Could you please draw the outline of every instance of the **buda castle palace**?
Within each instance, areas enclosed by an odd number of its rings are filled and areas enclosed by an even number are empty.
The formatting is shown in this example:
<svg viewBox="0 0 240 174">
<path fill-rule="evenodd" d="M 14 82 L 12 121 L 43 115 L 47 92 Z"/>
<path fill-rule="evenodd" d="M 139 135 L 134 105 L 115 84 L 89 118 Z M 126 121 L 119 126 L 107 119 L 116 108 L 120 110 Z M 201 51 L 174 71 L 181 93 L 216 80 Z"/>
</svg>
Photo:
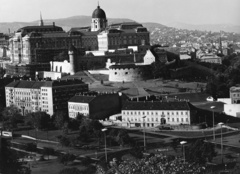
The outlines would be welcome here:
<svg viewBox="0 0 240 174">
<path fill-rule="evenodd" d="M 54 21 L 52 25 L 45 25 L 40 14 L 40 19 L 39 26 L 26 26 L 17 30 L 12 38 L 9 39 L 9 46 L 11 57 L 11 64 L 7 65 L 7 69 L 6 74 L 11 75 L 16 75 L 14 74 L 32 76 L 37 71 L 50 71 L 50 62 L 55 60 L 60 55 L 68 52 L 70 46 L 74 46 L 77 50 L 78 62 L 86 63 L 90 57 L 86 57 L 86 52 L 95 51 L 106 52 L 110 50 L 125 49 L 132 47 L 137 47 L 139 52 L 144 52 L 150 45 L 149 31 L 143 25 L 135 22 L 125 22 L 108 25 L 106 14 L 99 4 L 92 14 L 91 26 L 87 27 L 78 27 L 72 28 L 67 32 L 64 31 L 62 27 L 56 26 Z M 106 62 L 107 58 L 103 57 L 100 62 Z M 94 60 L 96 60 L 98 56 L 95 56 Z M 82 58 L 85 61 L 81 61 Z M 79 70 L 84 68 L 78 68 Z"/>
</svg>

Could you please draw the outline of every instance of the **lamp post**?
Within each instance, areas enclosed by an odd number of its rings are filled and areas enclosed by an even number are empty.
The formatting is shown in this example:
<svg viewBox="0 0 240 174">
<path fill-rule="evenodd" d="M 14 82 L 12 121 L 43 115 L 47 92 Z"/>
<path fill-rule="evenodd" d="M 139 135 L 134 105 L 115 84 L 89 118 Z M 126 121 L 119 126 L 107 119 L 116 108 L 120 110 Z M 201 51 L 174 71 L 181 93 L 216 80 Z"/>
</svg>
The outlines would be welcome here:
<svg viewBox="0 0 240 174">
<path fill-rule="evenodd" d="M 144 119 L 147 117 L 145 116 L 141 117 L 143 118 L 143 126 L 144 128 L 143 128 L 144 142 L 144 152 L 146 149 L 146 143 L 145 130 L 145 121 L 144 123 L 145 120 Z"/>
<path fill-rule="evenodd" d="M 222 129 L 222 125 L 223 125 L 225 124 L 221 122 L 217 124 L 221 126 L 221 160 L 223 164 L 223 142 Z"/>
<path fill-rule="evenodd" d="M 181 141 L 180 144 L 181 144 L 183 148 L 183 152 L 184 164 L 185 162 L 185 148 L 184 144 L 188 143 L 186 142 L 188 141 Z"/>
<path fill-rule="evenodd" d="M 107 164 L 107 152 L 106 145 L 107 147 L 106 139 L 106 135 L 105 131 L 107 131 L 107 128 L 103 128 L 102 131 L 103 133 L 104 131 L 105 143 L 105 159 Z"/>
<path fill-rule="evenodd" d="M 213 116 L 212 114 L 213 118 L 213 141 L 215 141 L 215 134 L 214 121 L 214 110 L 213 109 L 216 107 L 214 106 L 209 107 L 212 109 Z"/>
</svg>

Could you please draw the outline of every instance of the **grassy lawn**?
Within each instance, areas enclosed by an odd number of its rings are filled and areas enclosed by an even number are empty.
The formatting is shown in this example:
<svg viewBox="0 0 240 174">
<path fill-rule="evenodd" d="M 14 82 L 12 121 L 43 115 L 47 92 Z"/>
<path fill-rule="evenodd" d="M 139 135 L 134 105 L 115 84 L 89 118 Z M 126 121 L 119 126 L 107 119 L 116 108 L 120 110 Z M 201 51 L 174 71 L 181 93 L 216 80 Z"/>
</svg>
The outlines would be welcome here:
<svg viewBox="0 0 240 174">
<path fill-rule="evenodd" d="M 224 110 L 224 103 L 220 102 L 206 102 L 208 103 L 200 104 L 194 104 L 196 107 L 202 109 L 212 111 L 211 106 L 215 106 L 214 112 L 223 112 Z"/>
<path fill-rule="evenodd" d="M 181 94 L 171 94 L 168 96 L 177 96 L 178 99 L 185 99 L 190 101 L 191 102 L 206 102 L 206 98 L 210 95 L 209 94 L 201 93 L 183 93 Z"/>
<path fill-rule="evenodd" d="M 62 135 L 62 131 L 60 130 L 43 131 L 39 130 L 37 131 L 33 130 L 25 130 L 21 131 L 17 131 L 13 133 L 18 134 L 26 135 L 37 138 L 38 139 L 49 140 L 53 141 L 57 141 L 57 138 L 55 138 L 59 135 Z"/>
</svg>

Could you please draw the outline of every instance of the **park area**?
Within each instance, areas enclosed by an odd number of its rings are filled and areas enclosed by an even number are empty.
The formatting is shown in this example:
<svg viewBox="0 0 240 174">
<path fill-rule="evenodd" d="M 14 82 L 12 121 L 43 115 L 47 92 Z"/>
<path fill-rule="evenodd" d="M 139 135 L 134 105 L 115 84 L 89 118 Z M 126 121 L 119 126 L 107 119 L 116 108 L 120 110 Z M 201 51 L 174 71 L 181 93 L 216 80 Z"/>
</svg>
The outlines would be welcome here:
<svg viewBox="0 0 240 174">
<path fill-rule="evenodd" d="M 53 158 L 49 160 L 45 155 L 45 160 L 35 161 L 29 162 L 33 174 L 43 173 L 42 172 L 56 174 L 61 170 L 71 168 L 76 168 L 80 171 L 84 172 L 88 171 L 96 174 L 95 170 L 100 174 L 102 171 L 111 170 L 115 171 L 116 166 L 122 172 L 131 170 L 136 171 L 144 171 L 146 172 L 150 169 L 144 164 L 147 163 L 154 168 L 154 164 L 162 168 L 161 172 L 170 173 L 176 171 L 178 167 L 182 167 L 185 171 L 192 170 L 196 172 L 196 173 L 206 171 L 206 173 L 211 173 L 211 170 L 225 170 L 233 172 L 237 170 L 238 164 L 240 164 L 239 149 L 226 145 L 234 141 L 235 145 L 239 145 L 239 132 L 233 132 L 223 128 L 223 140 L 224 144 L 223 153 L 224 165 L 222 166 L 217 164 L 221 164 L 221 129 L 215 129 L 216 137 L 216 150 L 217 154 L 209 164 L 208 171 L 202 169 L 205 165 L 194 165 L 186 159 L 186 164 L 183 163 L 183 150 L 180 141 L 187 141 L 185 148 L 187 154 L 188 148 L 193 141 L 193 138 L 206 139 L 211 142 L 212 140 L 212 130 L 206 130 L 204 137 L 202 131 L 174 131 L 164 130 L 152 132 L 146 131 L 146 150 L 142 155 L 142 150 L 144 143 L 143 131 L 134 130 L 128 131 L 128 135 L 136 142 L 138 142 L 138 147 L 132 147 L 128 145 L 120 146 L 109 142 L 111 127 L 107 135 L 107 150 L 109 165 L 107 170 L 104 162 L 105 158 L 104 141 L 101 141 L 100 148 L 97 148 L 97 140 L 94 140 L 87 145 L 89 146 L 84 146 L 78 147 L 64 146 L 59 143 L 49 143 L 40 141 L 37 141 L 37 146 L 41 148 L 46 147 L 50 147 L 55 149 L 59 152 L 73 154 L 77 157 L 72 161 L 64 164 L 59 162 L 59 159 Z M 38 138 L 41 139 L 55 141 L 57 136 L 62 134 L 62 132 L 56 130 L 47 132 L 38 130 L 37 133 Z M 14 138 L 12 142 L 25 143 L 30 143 L 36 141 L 19 138 Z M 18 131 L 17 134 L 25 134 L 35 137 L 36 133 L 34 129 L 29 131 Z M 73 137 L 75 136 L 80 132 L 76 131 L 72 131 L 66 136 Z M 95 161 L 89 160 L 89 165 L 85 164 L 86 160 L 86 156 L 96 159 Z M 176 167 L 170 169 L 168 163 Z M 139 169 L 139 165 L 143 165 L 143 168 Z M 42 157 L 39 153 L 38 158 Z M 191 168 L 187 167 L 188 165 L 192 166 Z M 112 160 L 117 158 L 117 161 Z M 90 168 L 94 169 L 92 172 Z"/>
</svg>

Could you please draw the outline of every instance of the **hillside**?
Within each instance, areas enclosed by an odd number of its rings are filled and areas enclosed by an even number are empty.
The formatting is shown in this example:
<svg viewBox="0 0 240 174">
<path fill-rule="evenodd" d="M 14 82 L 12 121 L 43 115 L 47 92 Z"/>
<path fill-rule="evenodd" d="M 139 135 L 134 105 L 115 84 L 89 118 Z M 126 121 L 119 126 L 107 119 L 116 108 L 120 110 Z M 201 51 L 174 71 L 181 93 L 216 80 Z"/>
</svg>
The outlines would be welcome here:
<svg viewBox="0 0 240 174">
<path fill-rule="evenodd" d="M 164 25 L 157 23 L 150 22 L 146 22 L 142 24 L 148 28 L 150 32 L 154 30 L 155 28 L 164 29 L 168 29 L 172 27 L 174 28 L 192 30 L 212 31 L 219 32 L 220 30 L 228 32 L 233 32 L 240 33 L 240 26 L 228 25 L 199 25 L 195 25 L 180 23 L 170 23 L 166 25 Z M 85 16 L 82 15 L 78 16 L 74 16 L 65 18 L 55 19 L 44 19 L 44 23 L 47 25 L 51 25 L 54 21 L 56 25 L 63 27 L 63 29 L 67 31 L 68 30 L 73 27 L 79 27 L 90 26 L 91 20 L 91 16 Z M 25 26 L 38 25 L 38 21 L 33 21 L 31 22 L 9 22 L 0 23 L 0 32 L 4 33 L 8 33 L 8 28 L 12 32 L 16 31 L 20 28 Z M 134 21 L 135 20 L 123 18 L 108 18 L 108 24 L 114 23 Z"/>
<path fill-rule="evenodd" d="M 177 22 L 173 23 L 169 23 L 168 26 L 171 27 L 182 29 L 194 30 L 207 31 L 217 32 L 221 31 L 230 32 L 240 33 L 240 25 L 223 24 L 213 24 L 197 25 L 189 24 Z"/>
<path fill-rule="evenodd" d="M 53 22 L 55 22 L 55 25 L 63 27 L 64 30 L 67 31 L 71 28 L 74 27 L 81 27 L 90 26 L 91 22 L 91 16 L 75 16 L 71 17 L 58 19 L 44 19 L 44 24 L 47 25 L 52 25 Z M 8 33 L 8 28 L 12 32 L 16 31 L 20 28 L 26 26 L 38 25 L 38 21 L 35 21 L 31 22 L 18 22 L 4 23 L 0 23 L 0 32 L 4 33 Z M 123 22 L 129 22 L 134 21 L 130 19 L 118 18 L 108 18 L 108 24 Z"/>
</svg>

